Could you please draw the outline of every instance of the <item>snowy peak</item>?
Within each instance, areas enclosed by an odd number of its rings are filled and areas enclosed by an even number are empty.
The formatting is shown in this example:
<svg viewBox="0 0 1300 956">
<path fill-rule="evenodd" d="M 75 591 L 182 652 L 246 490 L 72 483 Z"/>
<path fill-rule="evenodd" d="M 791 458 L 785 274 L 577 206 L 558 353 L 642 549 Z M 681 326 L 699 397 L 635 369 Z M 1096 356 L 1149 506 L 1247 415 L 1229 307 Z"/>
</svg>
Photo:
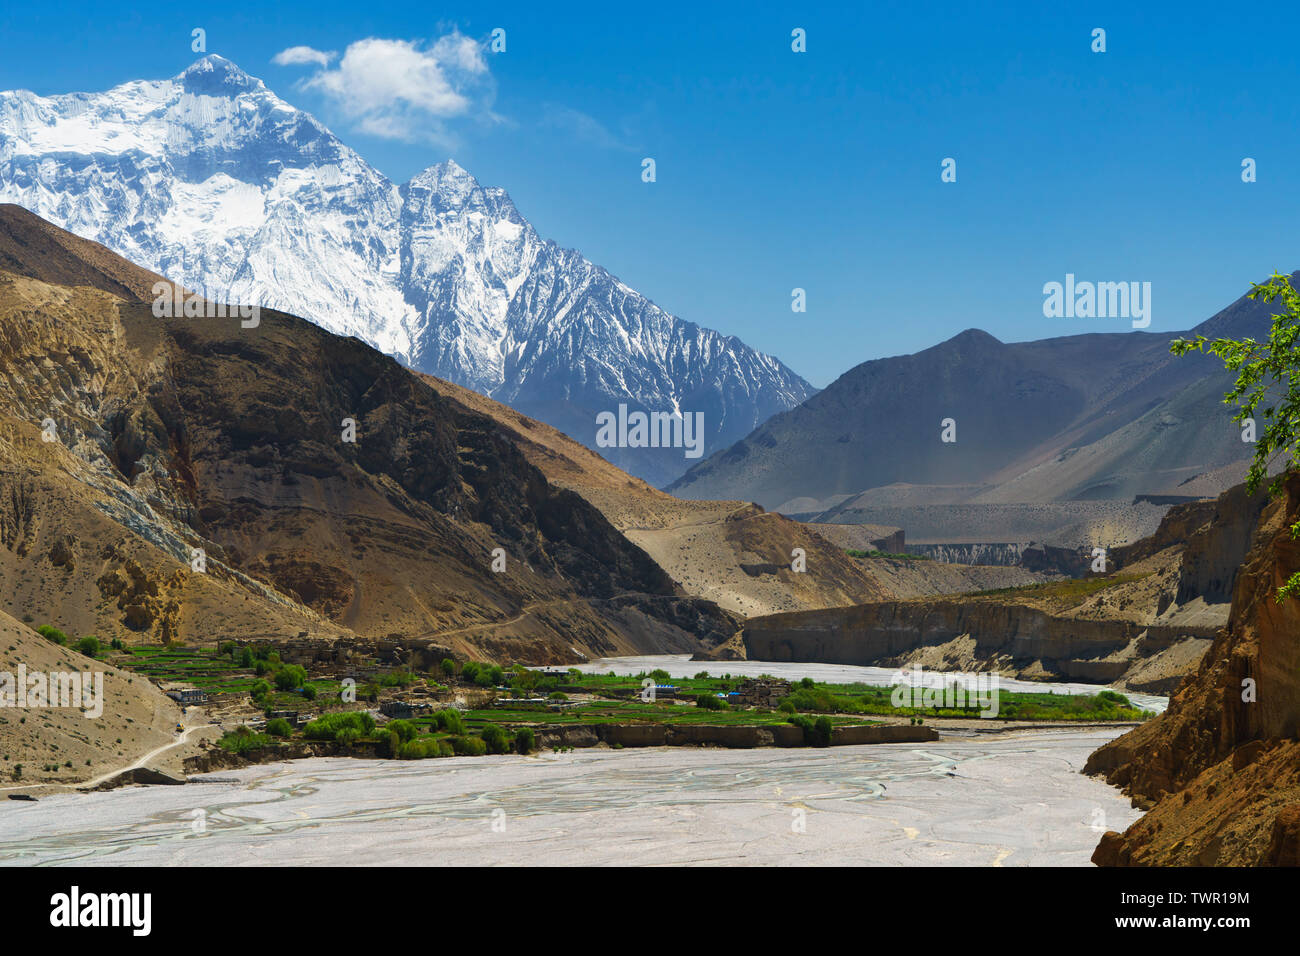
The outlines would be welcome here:
<svg viewBox="0 0 1300 956">
<path fill-rule="evenodd" d="M 38 97 L 26 92 L 0 93 L 0 202 L 12 202 L 215 299 L 273 308 L 303 316 L 333 332 L 356 336 L 418 368 L 506 401 L 593 447 L 596 415 L 625 404 L 638 410 L 705 414 L 706 454 L 739 438 L 771 415 L 789 409 L 812 394 L 812 388 L 778 361 L 728 337 L 674 317 L 584 257 L 540 238 L 503 189 L 483 186 L 453 159 L 437 163 L 398 187 L 307 113 L 295 108 L 225 58 L 208 54 L 171 80 L 129 82 L 102 93 Z M 679 449 L 599 448 L 615 464 L 660 485 L 678 476 L 689 463 Z"/>
<path fill-rule="evenodd" d="M 186 92 L 197 95 L 220 96 L 229 96 L 244 92 L 266 91 L 262 80 L 251 77 L 230 61 L 216 54 L 210 54 L 200 59 L 180 74 L 174 79 Z"/>
</svg>

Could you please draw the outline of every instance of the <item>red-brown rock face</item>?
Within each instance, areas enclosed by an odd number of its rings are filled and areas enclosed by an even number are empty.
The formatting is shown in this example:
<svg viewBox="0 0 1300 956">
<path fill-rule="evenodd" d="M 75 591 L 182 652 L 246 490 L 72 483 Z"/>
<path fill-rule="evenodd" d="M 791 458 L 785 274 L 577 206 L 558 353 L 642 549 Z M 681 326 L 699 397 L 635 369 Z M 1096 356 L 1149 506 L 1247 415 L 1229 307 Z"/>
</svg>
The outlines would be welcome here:
<svg viewBox="0 0 1300 956">
<path fill-rule="evenodd" d="M 1106 833 L 1093 858 L 1100 865 L 1294 865 L 1298 837 L 1296 808 L 1300 800 L 1300 600 L 1277 601 L 1276 589 L 1300 568 L 1300 542 L 1290 536 L 1289 526 L 1300 518 L 1300 476 L 1292 476 L 1283 492 L 1262 514 L 1246 564 L 1237 577 L 1229 625 L 1220 632 L 1195 675 L 1185 680 L 1173 697 L 1167 713 L 1094 752 L 1084 771 L 1101 774 L 1152 810 L 1123 834 Z"/>
</svg>

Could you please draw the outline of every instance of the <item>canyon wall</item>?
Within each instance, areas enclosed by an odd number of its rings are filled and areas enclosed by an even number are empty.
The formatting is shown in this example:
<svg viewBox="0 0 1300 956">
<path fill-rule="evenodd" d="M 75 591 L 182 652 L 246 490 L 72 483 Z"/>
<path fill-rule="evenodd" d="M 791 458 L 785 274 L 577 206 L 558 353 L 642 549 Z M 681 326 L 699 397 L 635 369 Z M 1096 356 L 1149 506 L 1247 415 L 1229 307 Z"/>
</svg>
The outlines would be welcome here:
<svg viewBox="0 0 1300 956">
<path fill-rule="evenodd" d="M 1187 638 L 1212 638 L 1214 629 L 1194 626 L 1149 625 L 1123 621 L 1087 620 L 1058 617 L 1022 605 L 954 600 L 918 602 L 888 602 L 751 619 L 742 632 L 747 655 L 752 660 L 831 663 L 895 667 L 911 660 L 910 653 L 965 638 L 974 640 L 964 653 L 983 664 L 1016 671 L 1031 670 L 1043 678 L 1109 683 L 1119 679 L 1133 663 L 1132 655 L 1118 656 L 1137 641 L 1139 656 L 1146 657 Z"/>
<path fill-rule="evenodd" d="M 1107 832 L 1092 859 L 1102 865 L 1262 865 L 1300 862 L 1300 599 L 1277 600 L 1277 588 L 1300 569 L 1300 542 L 1288 530 L 1300 517 L 1300 476 L 1292 476 L 1281 495 L 1265 507 L 1255 529 L 1251 551 L 1236 578 L 1229 624 L 1221 630 L 1196 672 L 1182 683 L 1164 714 L 1097 750 L 1083 772 L 1103 775 L 1150 812 L 1124 833 Z M 1216 562 L 1209 554 L 1192 560 L 1194 568 L 1213 568 Z"/>
</svg>

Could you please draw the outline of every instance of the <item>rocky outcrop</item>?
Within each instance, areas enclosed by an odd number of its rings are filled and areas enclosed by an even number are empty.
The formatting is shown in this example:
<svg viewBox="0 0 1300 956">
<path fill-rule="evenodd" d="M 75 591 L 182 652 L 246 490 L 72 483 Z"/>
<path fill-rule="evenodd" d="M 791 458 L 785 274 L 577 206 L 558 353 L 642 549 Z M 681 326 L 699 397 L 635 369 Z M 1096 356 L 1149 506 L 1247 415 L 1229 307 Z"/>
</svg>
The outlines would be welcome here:
<svg viewBox="0 0 1300 956">
<path fill-rule="evenodd" d="M 186 783 L 185 779 L 155 768 L 141 767 L 127 770 L 104 781 L 89 790 L 94 791 L 105 791 L 131 785 L 182 785 Z"/>
<path fill-rule="evenodd" d="M 1175 603 L 1182 604 L 1200 597 L 1208 603 L 1225 603 L 1231 600 L 1235 578 L 1250 549 L 1253 535 L 1267 501 L 1266 492 L 1247 493 L 1244 483 L 1226 491 L 1213 500 L 1188 502 L 1170 508 L 1154 534 L 1133 544 L 1112 549 L 1109 558 L 1113 569 L 1123 569 L 1172 546 L 1183 546 Z"/>
<path fill-rule="evenodd" d="M 1006 603 L 951 600 L 920 602 L 888 602 L 751 619 L 744 628 L 743 639 L 748 658 L 756 660 L 833 663 L 875 666 L 897 666 L 910 661 L 912 653 L 925 648 L 937 648 L 961 638 L 973 638 L 973 647 L 965 649 L 969 659 L 1005 670 L 1029 670 L 1044 678 L 1109 683 L 1119 679 L 1133 664 L 1132 656 L 1120 653 L 1140 641 L 1144 652 L 1153 653 L 1183 639 L 1212 637 L 1212 629 L 1190 626 L 1152 625 L 1116 620 L 1089 620 L 1054 616 L 1035 608 Z"/>
<path fill-rule="evenodd" d="M 1017 543 L 975 543 L 941 544 L 913 544 L 906 549 L 909 553 L 924 556 L 943 563 L 988 566 L 1023 566 L 1022 562 L 1023 546 Z"/>
<path fill-rule="evenodd" d="M 1196 673 L 1178 688 L 1166 713 L 1097 750 L 1089 759 L 1084 772 L 1103 775 L 1151 811 L 1123 834 L 1107 834 L 1093 858 L 1102 865 L 1157 865 L 1164 864 L 1255 865 L 1285 862 L 1295 856 L 1296 807 L 1300 796 L 1300 600 L 1277 601 L 1277 588 L 1300 567 L 1300 541 L 1290 535 L 1289 526 L 1300 518 L 1300 475 L 1288 479 L 1283 494 L 1263 508 L 1247 560 L 1236 577 L 1229 625 L 1219 633 Z M 1206 551 L 1193 566 L 1212 569 L 1216 563 Z"/>
<path fill-rule="evenodd" d="M 1032 571 L 1057 573 L 1072 577 L 1080 577 L 1088 574 L 1093 559 L 1089 550 L 1084 548 L 1070 548 L 1034 543 L 1030 543 L 1020 554 L 1018 562 L 1020 566 Z"/>
</svg>

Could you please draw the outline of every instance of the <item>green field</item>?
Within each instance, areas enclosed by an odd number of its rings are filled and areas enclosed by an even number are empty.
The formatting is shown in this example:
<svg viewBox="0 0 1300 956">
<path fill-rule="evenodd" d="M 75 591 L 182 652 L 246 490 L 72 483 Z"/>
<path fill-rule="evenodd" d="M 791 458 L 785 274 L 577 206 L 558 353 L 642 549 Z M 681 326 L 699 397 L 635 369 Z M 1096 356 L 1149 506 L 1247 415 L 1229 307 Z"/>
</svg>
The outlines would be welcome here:
<svg viewBox="0 0 1300 956">
<path fill-rule="evenodd" d="M 544 707 L 524 709 L 505 707 L 464 711 L 464 719 L 468 729 L 478 729 L 489 723 L 508 725 L 518 724 L 573 725 L 612 723 L 655 723 L 724 726 L 768 726 L 788 723 L 789 714 L 773 711 L 739 710 L 707 710 L 697 707 L 693 703 L 677 704 L 665 701 L 650 703 L 638 701 L 600 701 L 561 711 L 554 711 Z M 878 723 L 847 717 L 833 717 L 832 724 L 850 724 Z M 415 723 L 428 723 L 428 718 L 418 718 Z"/>
</svg>

